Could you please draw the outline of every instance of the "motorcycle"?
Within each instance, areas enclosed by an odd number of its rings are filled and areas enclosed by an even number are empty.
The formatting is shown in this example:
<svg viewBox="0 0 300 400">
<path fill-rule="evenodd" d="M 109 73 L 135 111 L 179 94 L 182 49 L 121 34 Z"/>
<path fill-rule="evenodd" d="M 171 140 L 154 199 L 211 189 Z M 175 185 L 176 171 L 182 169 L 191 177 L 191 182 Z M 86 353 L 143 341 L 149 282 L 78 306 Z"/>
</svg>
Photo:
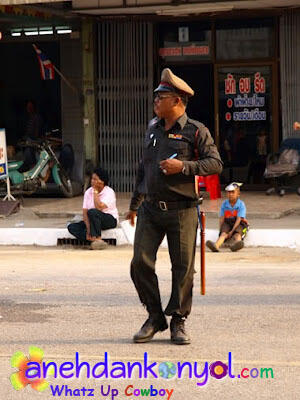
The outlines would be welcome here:
<svg viewBox="0 0 300 400">
<path fill-rule="evenodd" d="M 48 181 L 51 175 L 54 182 L 59 188 L 61 192 L 64 196 L 69 198 L 73 197 L 73 189 L 71 180 L 64 164 L 57 156 L 53 149 L 50 141 L 46 139 L 38 140 L 27 140 L 19 143 L 20 147 L 28 148 L 30 147 L 39 152 L 39 158 L 36 164 L 30 170 L 23 172 L 19 171 L 25 161 L 8 161 L 8 174 L 10 181 L 10 185 L 12 194 L 26 194 L 30 195 L 36 192 L 40 189 L 47 189 Z M 4 186 L 4 181 L 0 184 Z"/>
</svg>

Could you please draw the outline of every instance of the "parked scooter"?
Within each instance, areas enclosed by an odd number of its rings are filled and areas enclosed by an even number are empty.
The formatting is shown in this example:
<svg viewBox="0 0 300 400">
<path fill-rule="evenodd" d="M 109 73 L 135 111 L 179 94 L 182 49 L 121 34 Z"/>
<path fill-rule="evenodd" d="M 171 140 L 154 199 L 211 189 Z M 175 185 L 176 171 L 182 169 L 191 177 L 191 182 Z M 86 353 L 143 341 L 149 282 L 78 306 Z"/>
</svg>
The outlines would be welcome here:
<svg viewBox="0 0 300 400">
<path fill-rule="evenodd" d="M 8 161 L 8 174 L 10 181 L 10 185 L 12 194 L 33 194 L 39 189 L 47 189 L 47 183 L 51 175 L 55 184 L 57 185 L 64 196 L 69 198 L 73 196 L 73 189 L 71 180 L 68 173 L 56 155 L 50 143 L 47 139 L 37 140 L 27 140 L 19 143 L 19 146 L 26 148 L 27 147 L 32 147 L 39 152 L 39 158 L 35 166 L 26 172 L 20 172 L 19 170 L 24 162 L 22 161 Z M 1 193 L 5 191 L 4 181 L 0 182 L 4 190 L 1 189 Z"/>
</svg>

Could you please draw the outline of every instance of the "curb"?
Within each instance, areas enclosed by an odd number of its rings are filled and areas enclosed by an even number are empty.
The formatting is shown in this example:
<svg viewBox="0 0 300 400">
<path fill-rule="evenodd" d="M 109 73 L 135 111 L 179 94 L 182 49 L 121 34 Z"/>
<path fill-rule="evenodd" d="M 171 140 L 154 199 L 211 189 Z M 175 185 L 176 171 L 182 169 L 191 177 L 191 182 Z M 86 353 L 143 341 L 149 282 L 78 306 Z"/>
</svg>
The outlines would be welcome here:
<svg viewBox="0 0 300 400">
<path fill-rule="evenodd" d="M 73 238 L 66 228 L 61 229 L 57 228 L 0 228 L 0 245 L 25 245 L 48 246 L 57 246 L 58 239 L 64 239 Z M 300 229 L 251 229 L 245 239 L 245 245 L 249 247 L 284 247 L 300 249 Z M 128 229 L 125 222 L 121 224 L 121 228 L 112 229 L 103 231 L 103 239 L 115 239 L 117 246 L 122 245 L 132 245 L 134 238 L 135 228 Z M 214 229 L 207 229 L 205 232 L 205 239 L 215 241 L 218 235 L 218 230 Z M 167 248 L 167 241 L 165 237 L 160 247 Z M 197 239 L 197 245 L 200 245 L 200 234 L 198 230 Z"/>
<path fill-rule="evenodd" d="M 62 239 L 75 238 L 68 231 L 66 228 L 0 228 L 0 245 L 25 245 L 48 246 L 57 246 L 58 239 Z M 118 246 L 119 245 L 129 244 L 121 228 L 117 228 L 115 229 L 107 230 L 103 231 L 102 237 L 105 239 L 115 239 Z"/>
<path fill-rule="evenodd" d="M 300 249 L 300 229 L 250 229 L 244 241 L 246 246 L 251 247 L 282 247 L 295 248 Z M 124 232 L 128 242 L 128 244 L 133 245 L 135 230 L 135 228 L 131 227 L 127 220 L 120 224 Z M 219 229 L 205 229 L 205 240 L 211 240 L 216 241 L 219 234 Z M 197 246 L 201 245 L 200 244 L 200 231 L 198 228 L 197 237 Z M 167 248 L 167 241 L 166 236 L 161 245 L 163 248 Z"/>
</svg>

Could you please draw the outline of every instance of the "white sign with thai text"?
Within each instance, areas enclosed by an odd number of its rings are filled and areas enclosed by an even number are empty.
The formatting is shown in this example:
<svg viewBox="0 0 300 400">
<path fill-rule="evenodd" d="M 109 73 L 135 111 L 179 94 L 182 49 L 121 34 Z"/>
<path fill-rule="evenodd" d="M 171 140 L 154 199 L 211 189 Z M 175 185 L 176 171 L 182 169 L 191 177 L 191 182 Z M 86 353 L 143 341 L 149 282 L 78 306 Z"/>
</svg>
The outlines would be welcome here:
<svg viewBox="0 0 300 400">
<path fill-rule="evenodd" d="M 187 27 L 179 27 L 178 30 L 178 41 L 181 42 L 189 42 L 189 28 Z"/>
<path fill-rule="evenodd" d="M 8 178 L 7 177 L 7 159 L 6 140 L 5 129 L 0 129 L 0 179 Z"/>
</svg>

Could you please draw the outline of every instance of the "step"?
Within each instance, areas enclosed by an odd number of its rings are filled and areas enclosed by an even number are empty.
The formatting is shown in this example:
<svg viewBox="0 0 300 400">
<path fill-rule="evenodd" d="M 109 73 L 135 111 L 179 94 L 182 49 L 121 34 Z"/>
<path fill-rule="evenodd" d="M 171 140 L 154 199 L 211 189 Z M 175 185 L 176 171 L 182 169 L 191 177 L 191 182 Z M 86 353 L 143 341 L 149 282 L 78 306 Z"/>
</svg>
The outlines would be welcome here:
<svg viewBox="0 0 300 400">
<path fill-rule="evenodd" d="M 246 246 L 251 247 L 287 247 L 300 249 L 300 229 L 250 229 L 244 241 Z M 130 225 L 128 221 L 121 222 L 121 226 L 123 229 L 126 237 L 129 244 L 133 245 L 135 229 Z M 211 240 L 216 241 L 219 234 L 219 230 L 215 229 L 205 229 L 205 240 Z M 200 246 L 200 232 L 198 228 L 197 237 L 197 245 Z M 167 241 L 166 236 L 161 245 L 162 247 L 167 248 Z"/>
<path fill-rule="evenodd" d="M 0 245 L 26 245 L 49 246 L 57 246 L 58 239 L 64 239 L 73 238 L 66 228 L 0 228 Z M 300 249 L 300 229 L 250 229 L 245 240 L 245 245 L 249 247 L 286 247 Z M 121 227 L 103 231 L 102 237 L 105 239 L 115 239 L 117 246 L 122 245 L 132 245 L 134 238 L 135 228 L 129 227 L 127 221 L 121 222 Z M 205 240 L 216 240 L 218 235 L 218 229 L 207 229 L 205 232 Z M 167 241 L 165 237 L 161 246 L 167 248 Z M 198 230 L 197 244 L 199 247 L 200 239 L 200 234 Z"/>
<path fill-rule="evenodd" d="M 26 245 L 49 246 L 57 246 L 58 239 L 62 239 L 75 238 L 69 232 L 66 228 L 0 228 L 0 245 Z M 102 236 L 103 239 L 115 239 L 117 245 L 121 245 L 128 244 L 127 240 L 122 229 L 120 228 L 116 228 L 103 231 Z"/>
</svg>

